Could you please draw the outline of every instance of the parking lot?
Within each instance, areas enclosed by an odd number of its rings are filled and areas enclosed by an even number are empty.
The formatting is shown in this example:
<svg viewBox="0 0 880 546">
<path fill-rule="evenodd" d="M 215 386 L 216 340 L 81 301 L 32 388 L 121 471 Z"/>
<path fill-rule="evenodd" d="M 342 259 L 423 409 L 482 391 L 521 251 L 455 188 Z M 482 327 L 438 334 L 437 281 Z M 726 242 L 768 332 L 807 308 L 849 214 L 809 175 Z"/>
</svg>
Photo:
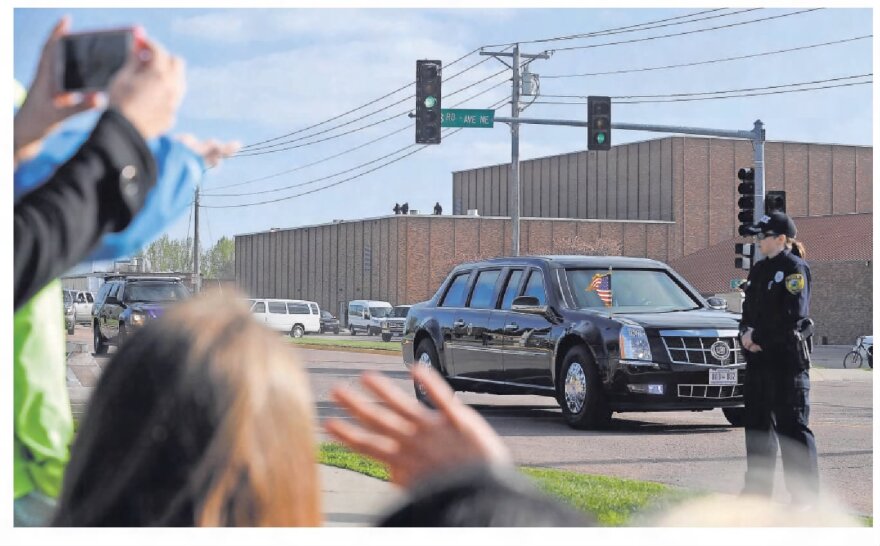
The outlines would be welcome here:
<svg viewBox="0 0 880 546">
<path fill-rule="evenodd" d="M 498 396 L 459 392 L 459 397 L 482 414 L 509 445 L 518 464 L 551 467 L 574 471 L 653 481 L 700 490 L 735 493 L 740 489 L 745 466 L 744 430 L 729 427 L 720 411 L 616 414 L 613 428 L 606 431 L 575 431 L 565 426 L 558 407 L 552 399 L 533 396 Z M 813 372 L 811 427 L 817 438 L 821 479 L 825 490 L 859 514 L 869 514 L 873 511 L 872 384 L 873 373 L 865 370 L 841 370 L 816 368 Z M 399 356 L 321 350 L 299 349 L 300 354 L 309 372 L 320 418 L 345 416 L 330 402 L 329 391 L 336 383 L 353 384 L 364 370 L 377 370 L 387 374 L 409 393 L 413 388 Z M 81 412 L 108 356 L 93 358 L 89 328 L 78 326 L 72 340 L 85 344 L 86 352 L 70 354 L 68 380 L 75 414 Z M 817 355 L 830 363 L 844 348 L 817 350 Z M 777 498 L 787 501 L 780 464 L 777 468 Z M 375 339 L 356 335 L 353 339 Z"/>
</svg>

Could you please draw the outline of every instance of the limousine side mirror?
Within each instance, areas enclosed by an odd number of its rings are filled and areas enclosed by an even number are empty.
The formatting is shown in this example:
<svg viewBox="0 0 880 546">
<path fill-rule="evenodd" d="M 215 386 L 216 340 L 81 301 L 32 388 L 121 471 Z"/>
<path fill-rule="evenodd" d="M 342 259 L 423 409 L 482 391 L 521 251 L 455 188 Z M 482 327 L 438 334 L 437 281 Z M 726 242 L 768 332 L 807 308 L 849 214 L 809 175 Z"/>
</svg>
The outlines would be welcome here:
<svg viewBox="0 0 880 546">
<path fill-rule="evenodd" d="M 543 316 L 549 316 L 549 306 L 545 305 L 540 305 L 538 298 L 531 296 L 521 296 L 514 299 L 511 307 L 512 311 Z"/>
<path fill-rule="evenodd" d="M 711 309 L 724 311 L 728 310 L 728 305 L 727 301 L 723 298 L 717 297 L 711 297 L 706 300 L 710 308 Z"/>
</svg>

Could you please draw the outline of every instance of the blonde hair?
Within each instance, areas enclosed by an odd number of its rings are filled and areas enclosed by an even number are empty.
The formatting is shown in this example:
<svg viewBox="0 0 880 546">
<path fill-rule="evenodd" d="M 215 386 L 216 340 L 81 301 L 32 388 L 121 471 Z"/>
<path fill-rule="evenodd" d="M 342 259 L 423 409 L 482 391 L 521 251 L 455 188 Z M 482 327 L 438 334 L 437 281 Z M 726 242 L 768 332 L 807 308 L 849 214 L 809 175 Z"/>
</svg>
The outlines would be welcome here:
<svg viewBox="0 0 880 546">
<path fill-rule="evenodd" d="M 306 373 L 288 344 L 254 320 L 238 294 L 209 294 L 172 308 L 164 317 L 131 336 L 104 371 L 81 426 L 66 475 L 55 524 L 66 526 L 317 526 L 321 524 L 320 495 L 316 461 L 314 409 Z"/>
<path fill-rule="evenodd" d="M 792 252 L 794 254 L 802 259 L 806 259 L 806 251 L 804 245 L 799 241 L 792 237 L 786 236 L 785 244 Z"/>
</svg>

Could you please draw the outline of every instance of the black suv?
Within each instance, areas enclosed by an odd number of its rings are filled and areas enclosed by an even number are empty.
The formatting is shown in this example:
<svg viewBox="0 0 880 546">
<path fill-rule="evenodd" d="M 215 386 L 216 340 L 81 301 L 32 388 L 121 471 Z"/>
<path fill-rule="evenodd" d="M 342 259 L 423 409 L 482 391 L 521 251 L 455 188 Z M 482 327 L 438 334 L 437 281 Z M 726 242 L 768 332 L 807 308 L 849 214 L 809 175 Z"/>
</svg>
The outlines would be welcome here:
<svg viewBox="0 0 880 546">
<path fill-rule="evenodd" d="M 325 333 L 332 332 L 337 336 L 340 332 L 340 321 L 328 311 L 324 310 L 321 311 L 320 326 L 320 332 Z"/>
<path fill-rule="evenodd" d="M 190 293 L 177 277 L 118 276 L 105 278 L 105 283 L 98 292 L 93 309 L 93 322 L 94 348 L 96 355 L 105 353 L 109 344 L 121 346 L 129 333 L 142 326 L 148 321 L 160 317 L 168 305 L 188 298 Z"/>
<path fill-rule="evenodd" d="M 612 412 L 706 410 L 721 407 L 732 425 L 741 426 L 745 360 L 738 338 L 739 315 L 726 312 L 726 301 L 712 298 L 706 300 L 678 274 L 660 261 L 620 257 L 551 256 L 502 258 L 456 266 L 431 300 L 413 306 L 407 316 L 402 356 L 408 368 L 416 363 L 436 368 L 455 390 L 501 394 L 538 394 L 556 398 L 569 425 L 576 428 L 594 428 L 609 424 Z M 416 397 L 426 402 L 424 391 L 416 384 Z"/>
</svg>

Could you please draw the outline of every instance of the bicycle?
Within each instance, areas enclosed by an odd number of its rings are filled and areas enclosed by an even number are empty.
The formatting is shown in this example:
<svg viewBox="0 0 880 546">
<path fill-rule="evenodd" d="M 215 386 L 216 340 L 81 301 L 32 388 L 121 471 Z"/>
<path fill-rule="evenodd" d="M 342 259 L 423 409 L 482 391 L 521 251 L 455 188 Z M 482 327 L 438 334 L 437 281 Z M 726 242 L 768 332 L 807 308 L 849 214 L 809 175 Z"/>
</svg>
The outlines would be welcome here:
<svg viewBox="0 0 880 546">
<path fill-rule="evenodd" d="M 859 336 L 855 345 L 851 351 L 845 355 L 843 362 L 843 368 L 860 368 L 866 359 L 870 368 L 873 368 L 873 349 L 872 336 Z"/>
</svg>

